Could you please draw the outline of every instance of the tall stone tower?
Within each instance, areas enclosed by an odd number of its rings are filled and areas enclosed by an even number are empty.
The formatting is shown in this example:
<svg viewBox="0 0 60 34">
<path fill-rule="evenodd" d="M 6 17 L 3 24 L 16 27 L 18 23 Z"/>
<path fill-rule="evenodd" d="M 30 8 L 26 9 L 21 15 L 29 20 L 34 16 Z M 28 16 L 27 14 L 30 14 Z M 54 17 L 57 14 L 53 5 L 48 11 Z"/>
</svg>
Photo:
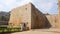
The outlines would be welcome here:
<svg viewBox="0 0 60 34">
<path fill-rule="evenodd" d="M 58 11 L 59 16 L 60 14 L 60 0 L 58 0 L 58 9 L 59 7 Z"/>
<path fill-rule="evenodd" d="M 28 3 L 30 4 L 27 4 L 23 6 L 12 9 L 9 22 L 9 26 L 13 27 L 17 27 L 20 26 L 21 23 L 29 23 L 27 24 L 29 28 L 29 29 L 34 28 L 44 28 L 46 24 L 45 21 L 46 20 L 44 14 L 37 9 L 32 3 Z"/>
<path fill-rule="evenodd" d="M 57 17 L 58 19 L 58 23 L 55 24 L 57 24 L 57 28 L 60 28 L 60 0 L 58 0 L 58 17 Z"/>
</svg>

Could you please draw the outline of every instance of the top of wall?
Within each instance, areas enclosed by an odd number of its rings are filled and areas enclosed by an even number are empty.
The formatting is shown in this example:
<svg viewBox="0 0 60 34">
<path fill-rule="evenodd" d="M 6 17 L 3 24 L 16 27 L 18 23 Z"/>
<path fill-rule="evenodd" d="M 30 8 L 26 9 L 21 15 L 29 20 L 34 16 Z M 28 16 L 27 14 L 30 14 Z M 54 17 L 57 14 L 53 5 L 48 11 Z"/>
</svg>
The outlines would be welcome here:
<svg viewBox="0 0 60 34">
<path fill-rule="evenodd" d="M 29 5 L 31 5 L 35 6 L 31 3 L 30 3 L 20 6 L 17 7 L 12 9 L 11 11 L 19 8 L 25 7 Z"/>
<path fill-rule="evenodd" d="M 11 11 L 18 9 L 20 9 L 25 7 L 29 8 L 27 6 L 31 7 L 32 9 L 34 6 L 35 9 L 41 13 L 42 13 L 38 8 L 37 9 L 33 3 L 29 3 L 27 4 L 26 4 L 22 6 L 17 7 L 12 9 Z"/>
</svg>

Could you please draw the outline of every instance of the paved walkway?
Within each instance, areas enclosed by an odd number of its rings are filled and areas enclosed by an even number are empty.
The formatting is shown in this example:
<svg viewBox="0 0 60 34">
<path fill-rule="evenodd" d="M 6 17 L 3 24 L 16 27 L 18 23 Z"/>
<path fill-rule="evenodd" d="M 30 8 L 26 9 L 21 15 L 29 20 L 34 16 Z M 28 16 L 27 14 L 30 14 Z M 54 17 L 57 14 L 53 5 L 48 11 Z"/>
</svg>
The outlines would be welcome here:
<svg viewBox="0 0 60 34">
<path fill-rule="evenodd" d="M 60 34 L 60 29 L 55 29 L 51 28 L 53 29 L 36 29 L 28 31 L 21 32 L 11 33 L 12 34 Z"/>
</svg>

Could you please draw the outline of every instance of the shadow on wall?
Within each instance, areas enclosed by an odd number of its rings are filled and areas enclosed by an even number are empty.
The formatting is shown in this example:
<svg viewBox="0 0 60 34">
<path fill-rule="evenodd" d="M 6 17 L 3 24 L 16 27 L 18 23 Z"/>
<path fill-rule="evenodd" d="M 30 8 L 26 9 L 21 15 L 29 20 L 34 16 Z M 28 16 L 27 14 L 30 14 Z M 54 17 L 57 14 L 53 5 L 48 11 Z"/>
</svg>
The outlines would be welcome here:
<svg viewBox="0 0 60 34">
<path fill-rule="evenodd" d="M 46 26 L 44 27 L 48 29 L 52 27 L 49 21 L 45 15 L 46 22 L 45 20 Z"/>
<path fill-rule="evenodd" d="M 48 29 L 52 27 L 52 26 L 49 21 L 45 15 L 43 15 L 43 18 L 46 19 L 42 21 L 44 21 L 44 23 L 43 27 L 37 28 L 40 29 Z"/>
</svg>

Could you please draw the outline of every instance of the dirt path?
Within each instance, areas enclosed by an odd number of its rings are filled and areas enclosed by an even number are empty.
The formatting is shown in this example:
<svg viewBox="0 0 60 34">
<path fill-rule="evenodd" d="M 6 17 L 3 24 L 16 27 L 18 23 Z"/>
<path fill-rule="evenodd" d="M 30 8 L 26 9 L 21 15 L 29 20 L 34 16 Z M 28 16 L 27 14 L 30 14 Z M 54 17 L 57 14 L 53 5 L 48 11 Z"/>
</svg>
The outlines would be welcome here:
<svg viewBox="0 0 60 34">
<path fill-rule="evenodd" d="M 60 34 L 60 29 L 35 29 L 33 30 L 21 32 L 11 33 L 12 34 Z"/>
</svg>

